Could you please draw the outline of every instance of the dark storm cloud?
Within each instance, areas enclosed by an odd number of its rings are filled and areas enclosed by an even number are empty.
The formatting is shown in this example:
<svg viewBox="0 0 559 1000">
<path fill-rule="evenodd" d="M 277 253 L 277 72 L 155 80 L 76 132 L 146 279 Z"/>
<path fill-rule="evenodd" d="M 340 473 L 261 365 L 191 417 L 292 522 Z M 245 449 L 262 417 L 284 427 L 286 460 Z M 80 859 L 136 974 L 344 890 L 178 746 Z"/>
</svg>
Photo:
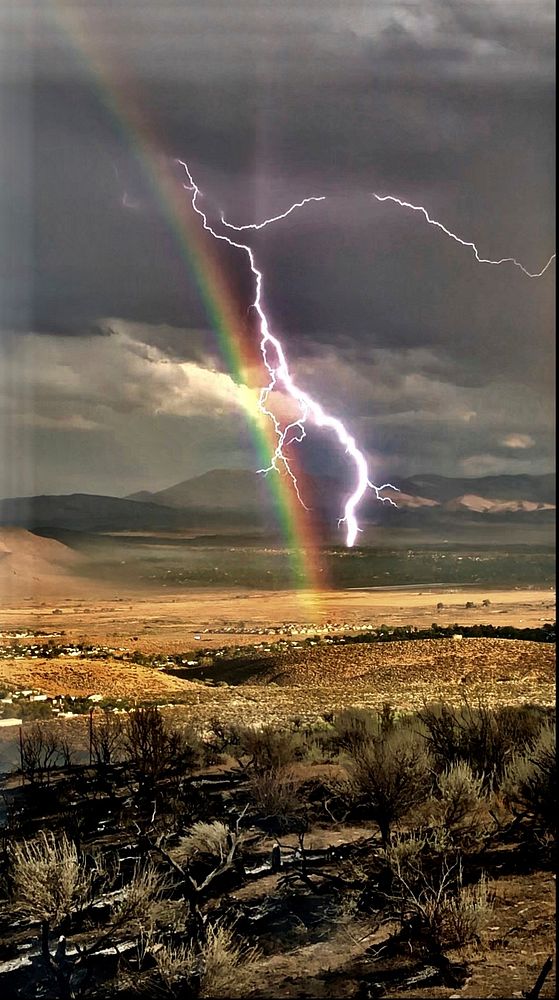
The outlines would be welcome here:
<svg viewBox="0 0 559 1000">
<path fill-rule="evenodd" d="M 205 193 L 235 221 L 262 219 L 309 193 L 327 194 L 328 202 L 310 207 L 254 240 L 266 273 L 266 295 L 275 326 L 285 337 L 294 366 L 318 394 L 330 394 L 349 421 L 360 421 L 370 450 L 397 457 L 400 472 L 409 464 L 443 472 L 459 471 L 457 462 L 484 454 L 508 461 L 544 461 L 549 442 L 536 401 L 550 396 L 553 270 L 542 281 L 531 281 L 513 268 L 485 268 L 415 215 L 372 201 L 371 192 L 393 193 L 428 206 L 432 215 L 494 257 L 514 255 L 536 271 L 546 261 L 554 246 L 552 214 L 553 5 L 545 0 L 523 3 L 512 0 L 426 0 L 336 4 L 325 2 L 149 3 L 82 0 L 78 3 L 37 4 L 11 16 L 11 58 L 3 69 L 10 184 L 2 188 L 7 288 L 2 294 L 3 327 L 53 335 L 90 335 L 103 330 L 106 316 L 137 323 L 137 335 L 176 359 L 219 365 L 214 337 L 187 332 L 208 330 L 208 315 L 154 190 L 136 154 L 126 121 L 107 110 L 116 80 L 152 125 L 152 153 L 189 158 Z M 241 300 L 249 301 L 250 282 L 243 258 L 227 251 L 222 258 Z M 535 436 L 536 449 L 508 449 L 498 442 L 513 433 Z M 451 409 L 456 398 L 478 415 L 464 427 Z M 403 377 L 425 379 L 422 400 L 412 399 Z M 340 372 L 319 363 L 321 351 L 342 364 L 344 393 L 340 392 Z M 74 14 L 86 14 L 85 44 L 79 45 Z M 535 404 L 522 406 L 522 419 L 513 419 L 518 398 Z M 495 405 L 480 406 L 479 393 Z"/>
</svg>

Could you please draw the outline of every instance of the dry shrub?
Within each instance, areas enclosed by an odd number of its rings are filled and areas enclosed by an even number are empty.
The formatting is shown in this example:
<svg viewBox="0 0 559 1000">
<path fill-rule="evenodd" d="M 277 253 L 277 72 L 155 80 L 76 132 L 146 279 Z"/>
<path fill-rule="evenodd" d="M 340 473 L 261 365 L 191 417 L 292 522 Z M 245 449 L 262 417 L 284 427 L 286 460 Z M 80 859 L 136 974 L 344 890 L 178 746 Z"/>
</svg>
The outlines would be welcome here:
<svg viewBox="0 0 559 1000">
<path fill-rule="evenodd" d="M 19 910 L 31 918 L 57 926 L 64 918 L 85 907 L 91 899 L 93 873 L 86 871 L 79 857 L 76 845 L 63 834 L 56 836 L 52 833 L 42 832 L 37 840 L 14 844 L 10 850 L 11 872 L 14 897 Z"/>
<path fill-rule="evenodd" d="M 556 734 L 554 725 L 544 725 L 541 729 L 538 739 L 530 749 L 523 753 L 516 754 L 506 768 L 502 790 L 506 801 L 515 812 L 522 812 L 530 816 L 535 824 L 543 827 L 546 832 L 554 833 L 556 826 L 557 791 L 556 786 Z"/>
<path fill-rule="evenodd" d="M 427 836 L 418 831 L 414 831 L 407 835 L 395 833 L 390 844 L 383 850 L 382 855 L 386 861 L 392 873 L 401 873 L 405 872 L 411 874 L 420 867 L 422 854 L 428 844 Z"/>
<path fill-rule="evenodd" d="M 522 747 L 533 744 L 537 739 L 542 726 L 547 723 L 552 725 L 554 721 L 554 710 L 540 705 L 525 704 L 514 706 L 502 706 L 494 708 L 497 723 L 507 746 L 517 750 Z"/>
<path fill-rule="evenodd" d="M 282 826 L 286 826 L 299 810 L 301 805 L 297 792 L 297 784 L 290 768 L 281 767 L 258 771 L 251 776 L 250 785 L 250 794 L 256 810 L 266 819 L 278 820 Z"/>
<path fill-rule="evenodd" d="M 301 748 L 301 737 L 297 734 L 287 731 L 278 730 L 271 726 L 261 728 L 245 727 L 236 729 L 236 739 L 238 743 L 238 754 L 249 758 L 248 767 L 255 772 L 278 771 L 285 768 L 294 762 Z"/>
<path fill-rule="evenodd" d="M 304 748 L 304 760 L 306 764 L 319 764 L 328 763 L 331 758 L 331 741 L 325 739 L 318 735 L 312 734 L 306 738 Z"/>
<path fill-rule="evenodd" d="M 333 723 L 335 738 L 340 749 L 344 750 L 351 754 L 355 754 L 366 744 L 389 733 L 395 726 L 394 711 L 390 705 L 385 704 L 380 712 L 370 711 L 364 709 L 352 708 L 341 711 L 334 716 Z"/>
<path fill-rule="evenodd" d="M 430 949 L 440 952 L 447 948 L 461 947 L 471 942 L 480 940 L 491 913 L 493 902 L 485 875 L 474 885 L 464 887 L 461 860 L 451 863 L 445 857 L 434 871 L 427 873 L 423 865 L 420 851 L 399 856 L 398 852 L 386 852 L 393 876 L 393 900 L 398 906 L 401 922 L 418 938 L 423 939 Z"/>
<path fill-rule="evenodd" d="M 220 923 L 207 926 L 205 941 L 197 952 L 191 945 L 180 945 L 164 944 L 153 951 L 158 974 L 166 994 L 171 997 L 184 995 L 184 985 L 189 985 L 198 996 L 205 998 L 229 998 L 245 996 L 252 973 L 259 956 L 258 950 L 235 938 L 232 930 Z"/>
<path fill-rule="evenodd" d="M 263 819 L 272 820 L 275 824 L 285 828 L 300 806 L 297 794 L 297 787 L 291 765 L 304 749 L 302 734 L 278 730 L 270 726 L 260 728 L 237 728 L 238 747 L 237 754 L 239 758 L 249 757 L 246 767 L 249 775 L 249 792 L 254 806 Z"/>
<path fill-rule="evenodd" d="M 393 729 L 384 737 L 365 742 L 353 752 L 349 773 L 349 786 L 358 802 L 362 800 L 379 826 L 383 844 L 388 844 L 392 827 L 402 817 L 429 794 L 431 783 L 429 760 L 423 741 L 409 729 Z"/>
<path fill-rule="evenodd" d="M 474 706 L 466 701 L 458 708 L 438 703 L 426 707 L 418 715 L 426 730 L 426 740 L 432 754 L 441 767 L 464 761 L 468 763 L 477 777 L 483 778 L 484 785 L 498 784 L 512 755 L 537 737 L 545 711 L 537 706 L 491 708 L 481 702 Z"/>
<path fill-rule="evenodd" d="M 452 829 L 457 827 L 469 819 L 473 825 L 480 817 L 482 806 L 482 792 L 483 778 L 475 776 L 469 764 L 463 761 L 450 766 L 438 776 L 437 783 L 441 813 L 441 821 L 447 828 Z"/>
<path fill-rule="evenodd" d="M 231 834 L 229 828 L 222 822 L 217 820 L 210 823 L 202 822 L 195 823 L 188 834 L 182 838 L 174 854 L 181 861 L 189 861 L 197 855 L 208 856 L 221 862 L 225 860 L 231 845 Z"/>
</svg>

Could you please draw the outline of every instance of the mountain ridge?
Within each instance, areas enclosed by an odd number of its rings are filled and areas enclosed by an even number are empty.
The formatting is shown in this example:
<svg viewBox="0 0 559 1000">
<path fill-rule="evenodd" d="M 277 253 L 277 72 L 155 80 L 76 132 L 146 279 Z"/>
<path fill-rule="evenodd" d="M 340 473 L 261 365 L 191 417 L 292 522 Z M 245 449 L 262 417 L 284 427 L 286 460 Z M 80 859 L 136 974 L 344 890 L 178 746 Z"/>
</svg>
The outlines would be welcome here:
<svg viewBox="0 0 559 1000">
<path fill-rule="evenodd" d="M 509 500 L 555 504 L 555 472 L 536 476 L 516 475 L 473 477 L 446 477 L 430 474 L 395 479 L 394 484 L 398 489 L 400 498 L 406 497 L 421 501 L 417 506 L 431 506 L 424 501 L 432 501 L 441 504 L 465 495 L 475 495 L 503 503 Z M 257 483 L 265 484 L 265 478 L 250 470 L 219 470 L 210 471 L 157 491 L 142 491 L 130 495 L 125 499 L 147 501 L 158 504 L 186 507 L 199 505 L 209 509 L 214 505 L 221 509 L 225 506 L 232 508 L 234 495 L 249 489 Z M 318 493 L 323 493 L 326 487 L 344 493 L 347 489 L 343 483 L 330 477 L 318 477 L 302 476 L 302 485 L 310 483 Z M 387 489 L 384 493 L 396 498 L 396 494 Z M 224 495 L 228 491 L 228 498 L 224 505 Z"/>
<path fill-rule="evenodd" d="M 125 531 L 203 531 L 270 530 L 275 522 L 275 499 L 263 477 L 246 470 L 212 470 L 159 491 L 142 491 L 123 497 L 79 493 L 9 498 L 0 501 L 0 524 L 35 529 L 56 529 L 98 533 Z M 394 484 L 401 492 L 386 488 L 384 495 L 393 499 L 397 506 L 379 503 L 372 491 L 363 499 L 360 513 L 363 524 L 396 526 L 399 522 L 420 527 L 438 521 L 495 520 L 549 522 L 555 515 L 554 473 L 541 476 L 451 478 L 426 475 L 397 480 Z M 348 488 L 336 480 L 305 475 L 300 478 L 301 493 L 315 521 L 327 534 L 334 531 Z"/>
</svg>

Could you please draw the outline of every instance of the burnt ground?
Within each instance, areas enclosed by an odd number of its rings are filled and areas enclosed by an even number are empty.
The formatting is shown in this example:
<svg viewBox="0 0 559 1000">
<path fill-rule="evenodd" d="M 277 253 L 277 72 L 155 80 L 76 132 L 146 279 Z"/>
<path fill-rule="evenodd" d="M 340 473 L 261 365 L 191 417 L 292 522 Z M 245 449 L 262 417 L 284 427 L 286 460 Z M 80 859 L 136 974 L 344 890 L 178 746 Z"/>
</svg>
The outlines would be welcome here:
<svg viewBox="0 0 559 1000">
<path fill-rule="evenodd" d="M 492 905 L 487 925 L 476 940 L 440 951 L 404 932 L 396 913 L 375 893 L 382 850 L 376 822 L 367 819 L 334 821 L 321 809 L 329 779 L 339 778 L 344 766 L 317 762 L 295 764 L 290 772 L 305 804 L 303 860 L 299 833 L 276 830 L 249 805 L 241 865 L 218 877 L 202 904 L 211 921 L 225 916 L 243 939 L 258 947 L 260 955 L 244 986 L 244 995 L 260 1000 L 271 998 L 418 998 L 522 998 L 532 987 L 547 956 L 554 953 L 554 912 L 555 878 L 551 871 L 549 849 L 525 829 L 505 822 L 498 831 L 485 814 L 486 832 L 476 844 L 461 850 L 466 882 L 475 882 L 485 871 Z M 81 813 L 78 828 L 83 853 L 94 851 L 121 858 L 129 866 L 155 843 L 136 806 L 130 812 L 129 779 L 115 777 L 110 800 L 98 792 L 93 800 L 85 789 L 96 785 L 96 775 L 86 768 L 69 775 L 53 774 L 50 786 L 33 791 L 34 805 L 15 835 L 31 836 L 42 828 L 56 828 L 67 822 L 68 801 Z M 9 901 L 0 920 L 0 986 L 6 996 L 25 997 L 44 995 L 38 953 L 39 925 L 20 916 Z M 239 815 L 248 800 L 249 772 L 228 756 L 219 762 L 195 770 L 180 793 L 193 815 Z M 94 974 L 101 979 L 116 975 L 115 986 L 94 989 L 91 996 L 118 997 L 138 995 L 125 986 L 129 973 L 126 956 L 132 954 L 137 922 L 95 959 Z M 99 921 L 111 911 L 110 901 L 64 927 L 70 945 L 87 946 L 99 934 Z M 5 837 L 26 792 L 11 783 L 14 814 L 5 825 Z M 554 977 L 549 975 L 539 996 L 555 997 Z M 281 844 L 281 869 L 272 871 L 272 850 Z M 361 897 L 366 886 L 371 899 L 364 905 Z M 413 829 L 413 816 L 401 830 Z"/>
</svg>

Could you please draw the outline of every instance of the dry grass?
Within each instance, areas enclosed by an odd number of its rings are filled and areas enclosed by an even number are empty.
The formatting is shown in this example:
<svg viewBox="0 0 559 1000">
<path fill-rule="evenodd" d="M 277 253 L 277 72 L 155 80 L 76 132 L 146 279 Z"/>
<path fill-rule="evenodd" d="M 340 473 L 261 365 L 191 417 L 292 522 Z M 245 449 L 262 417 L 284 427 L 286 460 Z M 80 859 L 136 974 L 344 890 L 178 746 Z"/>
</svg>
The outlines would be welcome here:
<svg viewBox="0 0 559 1000">
<path fill-rule="evenodd" d="M 402 922 L 415 927 L 416 934 L 425 936 L 429 944 L 439 951 L 450 948 L 463 947 L 472 942 L 480 942 L 483 934 L 488 925 L 493 906 L 493 899 L 485 874 L 473 885 L 464 886 L 461 861 L 451 862 L 444 857 L 439 870 L 428 875 L 422 866 L 420 850 L 404 854 L 400 852 L 386 853 L 393 874 L 395 894 L 393 898 L 400 912 Z"/>
<path fill-rule="evenodd" d="M 230 829 L 222 822 L 217 820 L 212 822 L 204 822 L 200 821 L 195 823 L 188 834 L 181 839 L 180 843 L 173 853 L 179 862 L 189 861 L 197 855 L 205 855 L 213 858 L 220 862 L 225 861 L 230 845 Z"/>
<path fill-rule="evenodd" d="M 32 688 L 53 697 L 63 694 L 75 697 L 85 697 L 95 693 L 107 697 L 138 698 L 171 697 L 195 690 L 201 686 L 166 674 L 158 670 L 131 663 L 108 659 L 101 660 L 62 656 L 52 659 L 10 659 L 0 660 L 0 687 L 16 689 Z"/>
<path fill-rule="evenodd" d="M 132 921 L 141 920 L 149 923 L 149 917 L 152 909 L 160 898 L 165 888 L 165 880 L 151 863 L 143 864 L 138 863 L 135 868 L 132 879 L 126 886 L 121 900 L 115 910 L 114 925 L 125 925 Z"/>
<path fill-rule="evenodd" d="M 469 688 L 475 685 L 517 683 L 527 680 L 549 682 L 554 676 L 555 653 L 552 645 L 521 640 L 482 638 L 465 638 L 458 641 L 446 638 L 382 643 L 352 643 L 345 646 L 319 645 L 283 653 L 258 682 L 265 683 L 272 681 L 281 685 L 304 685 L 350 684 L 356 690 L 369 688 L 373 682 L 375 687 L 396 690 L 400 685 L 409 689 L 453 683 Z"/>
<path fill-rule="evenodd" d="M 165 995 L 172 997 L 185 996 L 184 987 L 190 980 L 199 981 L 199 990 L 195 995 L 205 998 L 231 998 L 244 996 L 259 956 L 258 950 L 235 938 L 233 931 L 220 923 L 207 926 L 206 939 L 198 952 L 192 946 L 163 944 L 153 951 L 158 973 Z"/>
</svg>

